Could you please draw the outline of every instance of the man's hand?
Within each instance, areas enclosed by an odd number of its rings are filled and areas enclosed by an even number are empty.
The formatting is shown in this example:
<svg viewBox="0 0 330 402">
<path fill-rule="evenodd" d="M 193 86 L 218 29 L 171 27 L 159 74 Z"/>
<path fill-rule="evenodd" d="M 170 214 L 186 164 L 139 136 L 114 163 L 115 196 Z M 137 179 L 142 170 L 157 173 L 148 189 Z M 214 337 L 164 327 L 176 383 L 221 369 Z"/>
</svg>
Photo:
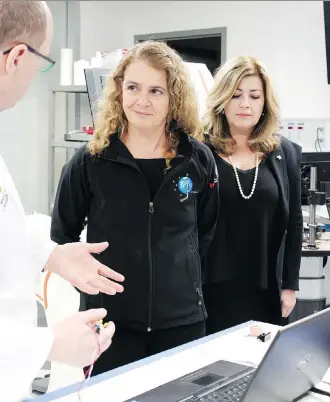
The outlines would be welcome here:
<svg viewBox="0 0 330 402">
<path fill-rule="evenodd" d="M 96 309 L 77 313 L 56 324 L 53 329 L 54 339 L 53 345 L 49 355 L 48 360 L 57 362 L 81 368 L 88 366 L 93 363 L 92 361 L 95 351 L 98 351 L 98 341 L 100 345 L 100 354 L 109 348 L 115 331 L 115 327 L 113 323 L 109 323 L 106 328 L 101 327 L 100 334 L 96 334 L 93 328 L 93 324 L 97 321 L 104 318 L 108 312 L 104 309 Z M 96 354 L 93 358 L 97 359 L 100 355 Z"/>
<path fill-rule="evenodd" d="M 296 302 L 296 293 L 294 290 L 284 289 L 281 294 L 281 306 L 282 316 L 283 318 L 287 318 L 291 313 L 295 306 Z"/>
<path fill-rule="evenodd" d="M 123 286 L 113 281 L 124 282 L 124 277 L 120 274 L 107 267 L 96 260 L 90 253 L 99 253 L 105 250 L 108 246 L 108 242 L 92 244 L 81 242 L 77 242 L 56 246 L 48 260 L 45 270 L 51 271 L 57 274 L 69 282 L 74 286 L 83 292 L 94 295 L 100 292 L 110 295 L 114 295 L 118 292 L 123 292 Z"/>
</svg>

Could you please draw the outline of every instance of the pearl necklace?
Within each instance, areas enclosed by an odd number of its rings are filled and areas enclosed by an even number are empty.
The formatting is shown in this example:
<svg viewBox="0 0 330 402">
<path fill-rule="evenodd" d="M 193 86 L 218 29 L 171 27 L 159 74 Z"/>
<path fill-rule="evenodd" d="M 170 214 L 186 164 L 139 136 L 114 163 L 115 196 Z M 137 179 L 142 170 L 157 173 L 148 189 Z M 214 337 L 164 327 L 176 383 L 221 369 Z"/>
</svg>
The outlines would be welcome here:
<svg viewBox="0 0 330 402">
<path fill-rule="evenodd" d="M 228 158 L 233 168 L 235 175 L 239 191 L 242 197 L 247 200 L 248 199 L 250 199 L 253 195 L 255 190 L 258 174 L 259 162 L 258 164 L 259 154 L 257 151 L 256 156 L 256 166 L 254 179 L 251 191 L 249 195 L 247 197 L 243 192 L 242 187 L 240 182 L 236 166 L 234 165 L 232 161 L 231 156 L 228 156 Z"/>
</svg>

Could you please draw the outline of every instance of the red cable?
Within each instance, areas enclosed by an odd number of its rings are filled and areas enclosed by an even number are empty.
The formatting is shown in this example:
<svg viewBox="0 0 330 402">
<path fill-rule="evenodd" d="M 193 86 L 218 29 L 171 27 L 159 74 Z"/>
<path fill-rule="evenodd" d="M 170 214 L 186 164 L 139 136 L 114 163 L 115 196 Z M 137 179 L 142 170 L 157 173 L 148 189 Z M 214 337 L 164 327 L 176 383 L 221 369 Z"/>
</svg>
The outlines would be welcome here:
<svg viewBox="0 0 330 402">
<path fill-rule="evenodd" d="M 101 353 L 101 347 L 98 334 L 95 328 L 95 326 L 93 330 L 94 332 L 97 344 L 97 354 L 96 358 L 88 368 L 85 373 L 84 378 L 84 379 L 81 383 L 78 392 L 78 400 L 81 401 L 81 397 L 80 394 L 83 385 L 90 374 L 92 370 L 92 368 L 96 362 Z M 85 385 L 87 385 L 86 383 Z"/>
</svg>

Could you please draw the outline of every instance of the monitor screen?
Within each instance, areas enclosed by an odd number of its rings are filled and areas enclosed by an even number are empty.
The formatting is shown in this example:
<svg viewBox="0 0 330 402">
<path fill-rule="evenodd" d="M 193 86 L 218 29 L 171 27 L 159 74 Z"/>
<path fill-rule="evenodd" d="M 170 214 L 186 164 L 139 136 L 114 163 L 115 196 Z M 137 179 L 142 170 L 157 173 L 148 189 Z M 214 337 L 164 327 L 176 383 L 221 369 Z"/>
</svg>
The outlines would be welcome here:
<svg viewBox="0 0 330 402">
<path fill-rule="evenodd" d="M 111 70 L 110 69 L 94 68 L 85 69 L 85 77 L 88 96 L 90 107 L 93 124 L 95 124 L 95 120 L 98 109 L 98 103 L 107 77 Z"/>
</svg>

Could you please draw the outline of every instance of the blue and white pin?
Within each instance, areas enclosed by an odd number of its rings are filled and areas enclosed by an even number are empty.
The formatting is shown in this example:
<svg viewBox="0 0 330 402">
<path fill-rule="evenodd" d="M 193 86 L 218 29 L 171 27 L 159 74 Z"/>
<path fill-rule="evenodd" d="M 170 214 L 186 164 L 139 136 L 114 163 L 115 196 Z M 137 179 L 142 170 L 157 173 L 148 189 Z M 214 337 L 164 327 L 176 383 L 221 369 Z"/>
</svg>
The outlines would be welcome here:
<svg viewBox="0 0 330 402">
<path fill-rule="evenodd" d="M 180 202 L 183 202 L 189 198 L 189 195 L 192 191 L 193 187 L 193 183 L 191 179 L 187 176 L 180 178 L 180 180 L 178 182 L 178 188 L 181 193 L 185 195 L 185 197 L 180 199 Z"/>
</svg>

